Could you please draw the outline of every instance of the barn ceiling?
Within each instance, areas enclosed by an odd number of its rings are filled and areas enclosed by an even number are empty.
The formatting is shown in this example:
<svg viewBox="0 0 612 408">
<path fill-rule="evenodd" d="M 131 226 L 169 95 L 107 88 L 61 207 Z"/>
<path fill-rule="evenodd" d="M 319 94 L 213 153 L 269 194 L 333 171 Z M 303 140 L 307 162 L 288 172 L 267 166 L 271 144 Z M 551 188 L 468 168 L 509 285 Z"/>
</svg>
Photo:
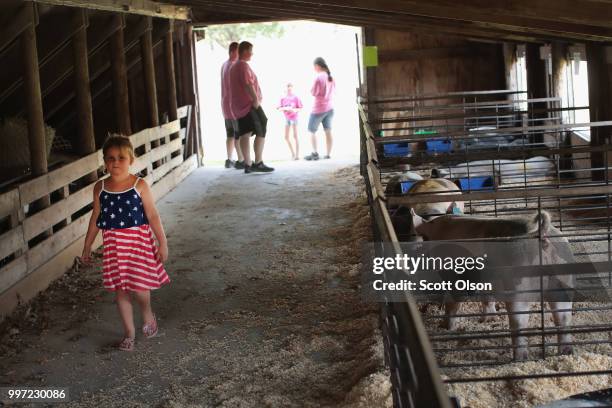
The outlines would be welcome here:
<svg viewBox="0 0 612 408">
<path fill-rule="evenodd" d="M 241 22 L 298 19 L 310 19 L 318 21 L 399 30 L 456 35 L 481 39 L 539 42 L 553 40 L 612 42 L 612 0 L 429 0 L 425 1 L 417 0 L 333 0 L 325 2 L 302 0 L 165 0 L 171 3 L 191 6 L 194 22 L 199 25 Z"/>
</svg>

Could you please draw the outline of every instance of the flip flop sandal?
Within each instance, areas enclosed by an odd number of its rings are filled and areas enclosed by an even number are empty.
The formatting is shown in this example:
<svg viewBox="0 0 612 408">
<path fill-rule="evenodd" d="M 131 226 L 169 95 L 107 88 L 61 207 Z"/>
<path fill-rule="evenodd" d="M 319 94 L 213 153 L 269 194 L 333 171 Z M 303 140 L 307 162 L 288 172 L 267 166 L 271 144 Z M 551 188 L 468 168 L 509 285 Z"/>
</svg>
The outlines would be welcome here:
<svg viewBox="0 0 612 408">
<path fill-rule="evenodd" d="M 153 315 L 154 319 L 152 323 L 146 324 L 143 326 L 142 331 L 145 337 L 146 338 L 150 338 L 155 337 L 158 333 L 158 327 L 156 317 L 157 316 Z"/>
<path fill-rule="evenodd" d="M 119 350 L 124 351 L 132 351 L 134 350 L 135 338 L 125 337 L 117 346 Z"/>
</svg>

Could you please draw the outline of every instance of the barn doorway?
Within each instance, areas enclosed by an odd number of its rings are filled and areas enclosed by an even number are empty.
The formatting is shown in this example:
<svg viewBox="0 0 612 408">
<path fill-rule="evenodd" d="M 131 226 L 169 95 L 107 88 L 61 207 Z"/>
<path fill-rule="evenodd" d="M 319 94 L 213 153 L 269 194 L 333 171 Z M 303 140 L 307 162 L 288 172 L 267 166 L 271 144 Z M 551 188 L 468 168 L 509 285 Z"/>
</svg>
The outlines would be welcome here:
<svg viewBox="0 0 612 408">
<path fill-rule="evenodd" d="M 268 130 L 264 155 L 266 162 L 277 162 L 290 161 L 291 155 L 284 139 L 285 120 L 283 114 L 276 109 L 285 92 L 287 82 L 294 84 L 294 92 L 302 101 L 305 108 L 299 113 L 298 126 L 298 136 L 301 158 L 311 152 L 310 136 L 306 130 L 313 98 L 309 93 L 314 80 L 313 61 L 316 57 L 324 57 L 336 82 L 333 125 L 334 145 L 332 156 L 336 158 L 357 160 L 359 153 L 359 126 L 356 104 L 356 90 L 359 86 L 359 72 L 357 61 L 356 34 L 361 45 L 361 29 L 356 27 L 307 21 L 290 21 L 285 22 L 216 25 L 203 28 L 204 38 L 197 42 L 196 49 L 198 68 L 198 86 L 200 93 L 201 126 L 203 135 L 204 164 L 210 166 L 222 165 L 226 157 L 224 120 L 221 112 L 220 77 L 220 67 L 228 58 L 227 48 L 230 42 L 246 40 L 254 44 L 254 54 L 250 64 L 258 77 L 263 96 L 262 105 L 268 117 Z M 317 134 L 319 141 L 319 150 L 324 146 L 324 136 L 321 128 Z"/>
</svg>

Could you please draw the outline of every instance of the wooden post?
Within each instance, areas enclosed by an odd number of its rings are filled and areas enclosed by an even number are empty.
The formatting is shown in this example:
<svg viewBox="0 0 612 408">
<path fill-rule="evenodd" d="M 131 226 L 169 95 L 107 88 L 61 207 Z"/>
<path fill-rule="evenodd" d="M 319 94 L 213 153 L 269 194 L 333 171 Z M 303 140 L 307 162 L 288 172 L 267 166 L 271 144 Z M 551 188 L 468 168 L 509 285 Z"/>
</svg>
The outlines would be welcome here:
<svg viewBox="0 0 612 408">
<path fill-rule="evenodd" d="M 547 98 L 547 80 L 546 61 L 542 60 L 540 56 L 540 44 L 526 44 L 526 57 L 527 87 L 529 98 Z M 541 113 L 529 113 L 529 119 L 542 119 L 546 115 Z M 542 134 L 537 134 L 532 137 L 532 142 L 538 143 L 543 141 Z M 532 109 L 545 108 L 547 107 L 538 103 L 529 107 Z M 534 122 L 536 123 L 543 124 L 539 122 Z"/>
<path fill-rule="evenodd" d="M 589 103 L 590 122 L 597 121 L 610 120 L 612 113 L 610 110 L 612 107 L 610 91 L 610 84 L 611 80 L 607 64 L 605 52 L 603 46 L 593 43 L 587 43 L 586 45 Z M 591 146 L 603 145 L 609 143 L 610 133 L 609 128 L 599 128 L 595 127 L 591 129 Z M 591 158 L 593 167 L 601 167 L 605 166 L 605 159 L 601 153 L 597 154 L 592 153 Z M 606 174 L 602 171 L 592 171 L 593 180 L 603 180 Z"/>
<path fill-rule="evenodd" d="M 124 46 L 124 32 L 125 22 L 122 14 L 117 14 L 114 18 L 119 20 L 120 27 L 112 36 L 110 41 L 111 55 L 111 68 L 114 104 L 117 121 L 117 125 L 119 133 L 126 135 L 132 134 L 130 117 L 128 83 Z"/>
<path fill-rule="evenodd" d="M 193 25 L 188 23 L 188 32 L 191 49 L 191 68 L 192 72 L 191 81 L 192 90 L 191 92 L 194 109 L 195 133 L 195 145 L 196 149 L 198 166 L 202 166 L 203 150 L 201 136 L 201 127 L 199 103 L 198 95 L 199 95 L 198 85 L 196 49 L 197 35 L 193 30 Z"/>
<path fill-rule="evenodd" d="M 74 18 L 84 20 L 82 28 L 75 34 L 72 40 L 74 57 L 75 85 L 77 112 L 77 127 L 78 131 L 76 147 L 77 152 L 81 157 L 94 152 L 96 147 L 93 123 L 93 117 L 89 71 L 87 41 L 87 12 L 83 9 L 77 9 L 74 13 Z M 97 178 L 97 173 L 92 171 L 87 177 L 87 182 L 94 182 Z"/>
<path fill-rule="evenodd" d="M 173 31 L 174 25 L 172 20 L 168 20 L 168 32 L 164 39 L 164 52 L 165 60 L 166 80 L 166 84 L 168 91 L 168 104 L 169 110 L 168 114 L 170 122 L 176 120 L 178 116 L 178 112 L 175 75 L 173 44 Z M 170 136 L 172 140 L 180 136 L 176 133 Z"/>
<path fill-rule="evenodd" d="M 196 117 L 195 93 L 194 82 L 193 46 L 192 48 L 193 35 L 192 26 L 188 24 L 185 31 L 185 40 L 183 49 L 184 53 L 183 58 L 183 65 L 185 73 L 183 78 L 185 82 L 184 86 L 186 102 L 191 106 L 187 130 L 188 132 L 186 142 L 186 155 L 187 157 L 193 154 L 198 155 L 198 148 Z M 200 165 L 200 159 L 198 156 L 198 165 Z"/>
<path fill-rule="evenodd" d="M 47 173 L 48 169 L 45 130 L 40 82 L 38 52 L 37 53 L 36 26 L 36 11 L 32 2 L 23 6 L 30 8 L 31 16 L 31 22 L 21 35 L 23 59 L 24 86 L 27 108 L 28 136 L 30 155 L 30 159 L 32 175 L 39 176 Z M 47 195 L 32 203 L 33 211 L 38 211 L 50 205 L 50 197 Z"/>
<path fill-rule="evenodd" d="M 152 42 L 152 17 L 146 17 L 148 26 L 145 32 L 141 37 L 140 41 L 141 47 L 142 65 L 145 84 L 145 91 L 148 116 L 148 127 L 152 127 L 159 126 L 159 120 L 155 74 L 154 60 Z M 153 140 L 151 143 L 151 149 L 159 146 L 159 140 Z M 147 175 L 152 173 L 153 168 L 151 165 L 147 170 Z M 158 167 L 161 163 L 159 160 L 153 163 L 154 167 Z"/>
<path fill-rule="evenodd" d="M 145 88 L 149 118 L 149 127 L 159 126 L 159 120 L 155 74 L 154 60 L 152 44 L 152 21 L 151 17 L 146 17 L 148 21 L 148 27 L 147 29 L 141 38 L 141 46 L 142 62 L 145 84 Z"/>
<path fill-rule="evenodd" d="M 366 77 L 366 84 L 367 96 L 368 100 L 377 97 L 377 78 L 376 67 L 365 67 Z M 372 46 L 376 45 L 376 30 L 371 27 L 364 27 L 364 40 L 366 46 Z M 368 121 L 372 124 L 377 116 L 376 104 L 368 104 Z M 378 135 L 374 135 L 377 137 Z"/>
</svg>

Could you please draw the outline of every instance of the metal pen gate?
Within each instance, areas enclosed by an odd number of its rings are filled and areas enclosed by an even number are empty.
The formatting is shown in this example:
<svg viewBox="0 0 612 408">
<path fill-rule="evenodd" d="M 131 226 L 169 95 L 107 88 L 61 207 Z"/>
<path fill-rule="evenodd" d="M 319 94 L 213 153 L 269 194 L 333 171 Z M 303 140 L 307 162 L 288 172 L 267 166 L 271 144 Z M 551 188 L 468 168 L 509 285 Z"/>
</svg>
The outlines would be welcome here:
<svg viewBox="0 0 612 408">
<path fill-rule="evenodd" d="M 612 191 L 608 171 L 609 145 L 590 145 L 581 133 L 591 129 L 606 129 L 612 122 L 562 123 L 562 112 L 586 108 L 561 108 L 557 98 L 527 99 L 524 94 L 510 91 L 487 91 L 372 100 L 362 100 L 359 105 L 362 134 L 362 169 L 371 198 L 377 242 L 411 240 L 411 233 L 394 229 L 390 214 L 399 206 L 452 201 L 465 201 L 465 213 L 495 217 L 545 211 L 552 215 L 554 224 L 568 240 L 578 261 L 587 260 L 597 266 L 604 293 L 612 293 L 612 260 L 610 195 Z M 436 305 L 420 305 L 409 299 L 416 310 L 409 323 L 392 318 L 397 309 L 410 309 L 410 305 L 383 305 L 383 331 L 394 391 L 395 406 L 439 406 L 435 405 L 409 405 L 414 402 L 400 392 L 414 386 L 410 378 L 420 378 L 419 370 L 428 371 L 430 375 L 444 374 L 445 384 L 612 374 L 611 368 L 518 374 L 507 371 L 490 374 L 486 367 L 504 367 L 513 360 L 507 356 L 513 348 L 507 343 L 513 333 L 500 322 L 511 313 L 502 309 L 487 313 L 472 308 L 457 315 L 464 323 L 459 331 L 437 330 L 437 323 L 448 316 Z M 580 350 L 598 352 L 612 356 L 612 303 L 608 301 L 577 303 L 571 309 L 575 323 L 569 327 L 552 327 L 548 321 L 553 310 L 546 309 L 543 301 L 525 313 L 530 316 L 530 327 L 520 333 L 529 338 L 529 359 L 536 360 L 550 357 L 557 345 L 552 336 L 566 333 L 574 336 L 571 346 Z M 428 177 L 430 173 L 456 181 L 462 191 L 450 195 L 430 194 L 403 195 L 406 170 Z M 390 335 L 390 331 L 401 332 L 419 330 L 417 338 L 422 339 L 435 358 L 421 361 L 429 367 L 410 366 L 396 349 L 403 347 L 411 348 L 401 336 Z M 576 276 L 580 290 L 588 292 L 587 284 L 594 277 L 583 273 Z M 493 328 L 477 322 L 482 318 L 494 319 Z M 379 233 L 387 227 L 390 233 Z"/>
</svg>

